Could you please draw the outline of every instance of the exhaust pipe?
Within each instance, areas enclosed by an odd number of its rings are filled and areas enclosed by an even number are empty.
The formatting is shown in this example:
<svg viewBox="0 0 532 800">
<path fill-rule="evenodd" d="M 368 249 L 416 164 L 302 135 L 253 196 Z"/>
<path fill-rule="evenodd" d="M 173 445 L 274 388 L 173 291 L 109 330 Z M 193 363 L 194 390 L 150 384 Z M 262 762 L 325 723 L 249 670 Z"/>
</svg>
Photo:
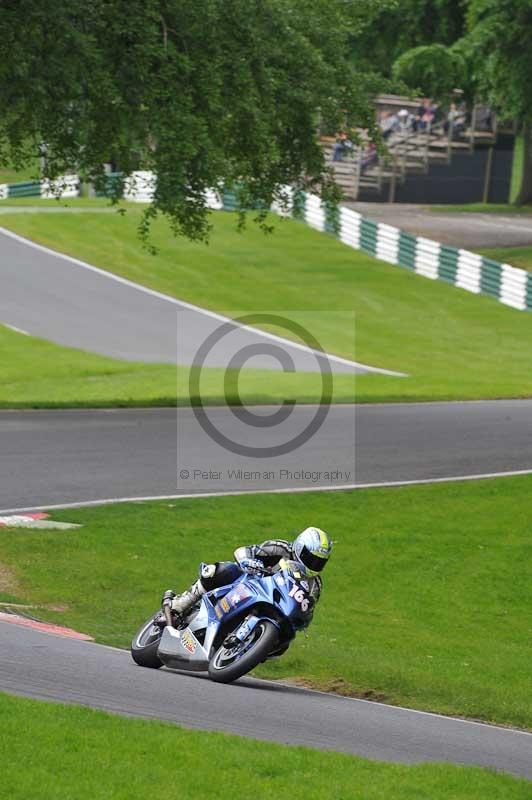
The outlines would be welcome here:
<svg viewBox="0 0 532 800">
<path fill-rule="evenodd" d="M 167 590 L 163 596 L 162 603 L 162 607 L 166 622 L 168 627 L 174 627 L 172 617 L 172 612 L 171 608 L 173 599 L 176 595 L 172 590 Z"/>
</svg>

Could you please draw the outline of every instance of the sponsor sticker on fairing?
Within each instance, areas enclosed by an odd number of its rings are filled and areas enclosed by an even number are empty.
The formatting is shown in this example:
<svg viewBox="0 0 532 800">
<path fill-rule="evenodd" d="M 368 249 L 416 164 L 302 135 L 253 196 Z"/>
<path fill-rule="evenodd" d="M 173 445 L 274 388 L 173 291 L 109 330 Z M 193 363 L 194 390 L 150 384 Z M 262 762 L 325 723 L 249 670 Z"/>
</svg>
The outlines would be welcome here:
<svg viewBox="0 0 532 800">
<path fill-rule="evenodd" d="M 185 648 L 190 654 L 194 654 L 196 649 L 196 642 L 190 631 L 186 630 L 181 633 L 181 640 Z"/>
<path fill-rule="evenodd" d="M 252 593 L 243 585 L 239 585 L 232 590 L 228 596 L 228 599 L 234 609 L 241 602 L 246 599 L 250 597 Z"/>
</svg>

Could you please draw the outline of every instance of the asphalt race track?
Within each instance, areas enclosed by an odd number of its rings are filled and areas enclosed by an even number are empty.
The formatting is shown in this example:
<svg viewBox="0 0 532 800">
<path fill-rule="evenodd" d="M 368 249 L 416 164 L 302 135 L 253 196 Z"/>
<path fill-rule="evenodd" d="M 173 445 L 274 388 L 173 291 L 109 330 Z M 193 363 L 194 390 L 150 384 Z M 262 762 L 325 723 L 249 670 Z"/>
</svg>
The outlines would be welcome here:
<svg viewBox="0 0 532 800">
<path fill-rule="evenodd" d="M 47 700 L 59 700 L 135 716 L 168 720 L 188 727 L 221 731 L 289 744 L 341 751 L 376 759 L 399 762 L 444 761 L 493 767 L 532 779 L 532 734 L 525 733 L 368 702 L 308 691 L 279 684 L 247 678 L 229 686 L 215 684 L 202 675 L 182 674 L 164 669 L 157 671 L 136 666 L 127 652 L 27 629 L 0 622 L 0 690 Z"/>
<path fill-rule="evenodd" d="M 348 202 L 347 205 L 372 220 L 393 225 L 419 236 L 423 236 L 448 245 L 476 250 L 486 248 L 528 246 L 532 244 L 532 219 L 528 213 L 473 213 L 445 212 L 442 206 L 437 212 L 422 205 L 401 203 L 397 204 L 374 202 Z"/>
<path fill-rule="evenodd" d="M 31 411 L 0 411 L 0 510 L 27 509 L 37 506 L 110 499 L 213 492 L 245 491 L 427 480 L 532 469 L 532 401 L 487 401 L 481 402 L 344 406 L 332 406 L 323 427 L 301 448 L 273 459 L 245 458 L 229 453 L 202 430 L 191 409 L 146 409 Z M 206 409 L 218 428 L 234 438 L 253 436 L 257 445 L 271 440 L 270 428 L 250 428 L 235 417 L 228 408 Z M 312 406 L 297 407 L 281 428 L 280 434 L 304 427 L 317 410 Z M 228 470 L 239 468 L 274 472 L 274 479 L 241 479 L 229 476 Z M 305 470 L 312 473 L 337 470 L 342 474 L 332 481 L 299 476 Z M 189 470 L 189 479 L 179 477 L 180 470 Z M 293 478 L 279 474 L 284 468 Z"/>
</svg>

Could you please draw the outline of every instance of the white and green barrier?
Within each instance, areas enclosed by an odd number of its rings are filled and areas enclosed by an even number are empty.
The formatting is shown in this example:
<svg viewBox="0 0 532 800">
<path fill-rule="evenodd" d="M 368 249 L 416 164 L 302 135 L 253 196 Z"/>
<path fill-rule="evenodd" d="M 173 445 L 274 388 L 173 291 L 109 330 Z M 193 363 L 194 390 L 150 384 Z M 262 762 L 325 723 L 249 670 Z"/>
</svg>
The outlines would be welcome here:
<svg viewBox="0 0 532 800">
<path fill-rule="evenodd" d="M 5 199 L 25 197 L 32 197 L 48 199 L 78 197 L 80 193 L 80 180 L 77 175 L 69 174 L 50 181 L 46 180 L 21 182 L 13 184 L 0 184 L 0 199 Z M 123 187 L 123 196 L 125 200 L 143 203 L 152 202 L 155 186 L 155 177 L 152 172 L 144 171 L 139 171 L 133 173 L 124 180 Z M 110 195 L 113 189 L 112 182 L 122 179 L 122 173 L 113 172 L 106 175 L 107 186 L 101 191 L 96 192 L 96 196 L 103 197 Z"/>
<path fill-rule="evenodd" d="M 77 197 L 80 193 L 80 183 L 78 175 L 68 175 L 62 176 L 53 181 L 46 180 L 36 181 L 28 181 L 11 184 L 0 184 L 0 199 L 6 199 L 26 197 L 37 197 L 47 199 L 59 197 L 64 198 Z"/>
<path fill-rule="evenodd" d="M 472 293 L 488 295 L 507 305 L 520 310 L 532 310 L 532 273 L 490 259 L 463 249 L 447 246 L 423 237 L 417 237 L 387 224 L 374 222 L 363 217 L 357 212 L 346 207 L 330 208 L 315 195 L 296 193 L 293 198 L 291 215 L 318 230 L 333 233 L 345 244 L 387 262 L 410 270 L 429 279 L 442 280 Z"/>
</svg>

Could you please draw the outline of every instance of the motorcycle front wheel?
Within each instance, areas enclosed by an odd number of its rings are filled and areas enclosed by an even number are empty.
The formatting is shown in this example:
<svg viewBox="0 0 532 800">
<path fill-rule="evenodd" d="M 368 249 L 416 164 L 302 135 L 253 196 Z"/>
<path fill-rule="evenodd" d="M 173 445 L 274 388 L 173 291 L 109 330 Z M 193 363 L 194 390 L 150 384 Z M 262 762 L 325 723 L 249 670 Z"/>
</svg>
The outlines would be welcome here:
<svg viewBox="0 0 532 800">
<path fill-rule="evenodd" d="M 142 625 L 133 638 L 131 646 L 131 654 L 134 661 L 140 666 L 157 669 L 163 666 L 163 662 L 158 657 L 157 652 L 160 640 L 164 629 L 155 623 L 155 619 L 160 616 L 160 611 Z"/>
<path fill-rule="evenodd" d="M 249 672 L 265 659 L 278 643 L 279 633 L 275 625 L 270 620 L 260 620 L 250 634 L 248 638 L 232 647 L 223 645 L 215 652 L 209 664 L 209 677 L 215 682 L 229 683 L 241 677 Z"/>
</svg>

